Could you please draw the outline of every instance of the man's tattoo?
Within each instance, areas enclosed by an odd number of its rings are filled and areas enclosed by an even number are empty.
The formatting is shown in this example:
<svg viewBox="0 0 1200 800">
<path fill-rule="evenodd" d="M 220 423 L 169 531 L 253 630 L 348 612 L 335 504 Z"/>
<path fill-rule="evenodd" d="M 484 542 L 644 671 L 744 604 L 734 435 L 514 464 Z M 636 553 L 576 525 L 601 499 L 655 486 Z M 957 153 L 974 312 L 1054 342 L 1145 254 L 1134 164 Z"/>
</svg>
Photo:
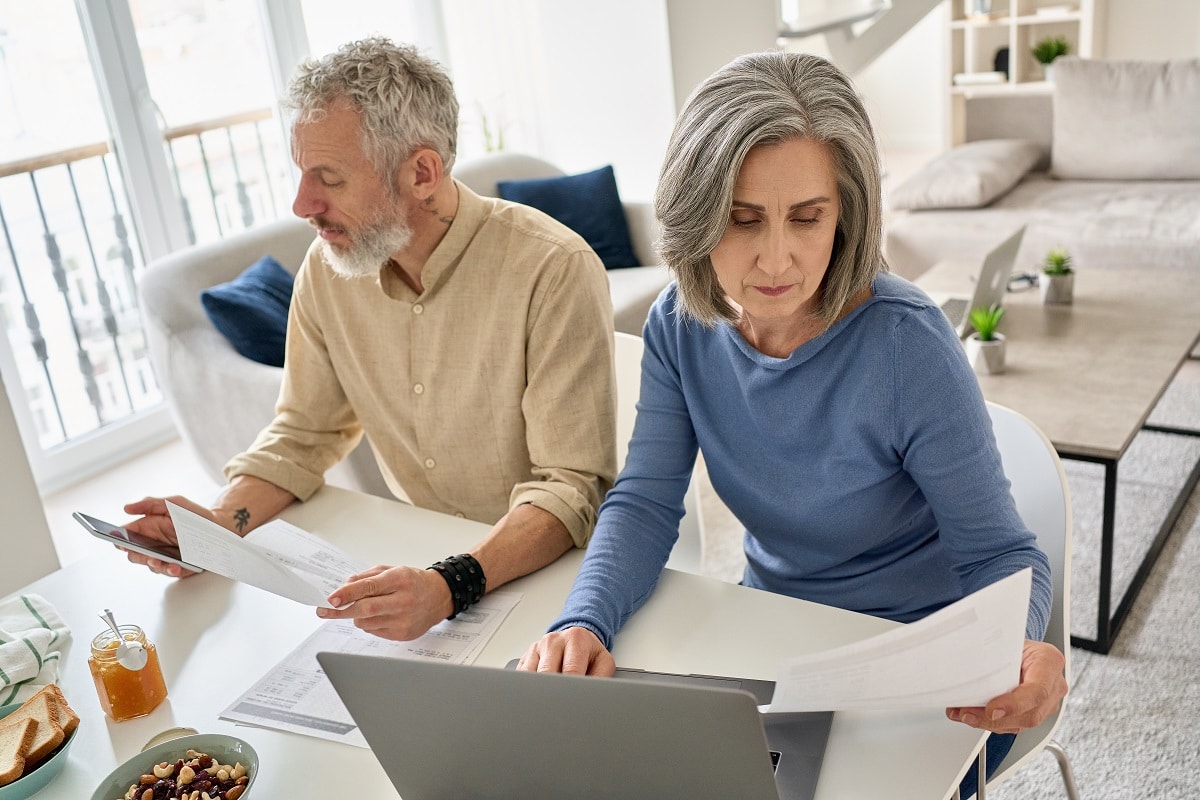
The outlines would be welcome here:
<svg viewBox="0 0 1200 800">
<path fill-rule="evenodd" d="M 248 509 L 244 507 L 235 511 L 234 518 L 238 532 L 241 533 L 249 522 L 250 516 Z"/>
</svg>

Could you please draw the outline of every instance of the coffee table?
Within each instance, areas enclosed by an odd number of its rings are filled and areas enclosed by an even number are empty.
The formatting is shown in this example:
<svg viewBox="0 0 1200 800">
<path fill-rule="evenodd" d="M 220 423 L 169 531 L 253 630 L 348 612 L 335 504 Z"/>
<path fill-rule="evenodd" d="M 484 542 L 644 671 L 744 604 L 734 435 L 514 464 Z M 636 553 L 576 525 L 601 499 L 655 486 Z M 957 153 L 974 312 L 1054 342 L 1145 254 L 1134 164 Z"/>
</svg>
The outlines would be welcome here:
<svg viewBox="0 0 1200 800">
<path fill-rule="evenodd" d="M 1146 424 L 1148 416 L 1200 338 L 1200 271 L 1124 270 L 1076 270 L 1074 304 L 1067 306 L 1043 305 L 1037 288 L 1007 293 L 1004 303 L 1007 312 L 999 330 L 1008 338 L 1005 373 L 978 376 L 985 398 L 1018 411 L 1034 421 L 1050 439 L 1061 457 L 1104 465 L 1103 507 L 1096 639 L 1072 635 L 1072 645 L 1107 654 L 1189 497 L 1200 480 L 1200 460 L 1194 465 L 1125 592 L 1111 612 L 1118 465 L 1136 435 L 1143 430 L 1182 436 L 1200 437 L 1200 430 Z M 941 261 L 915 281 L 930 294 L 968 290 L 979 264 L 971 261 Z"/>
</svg>

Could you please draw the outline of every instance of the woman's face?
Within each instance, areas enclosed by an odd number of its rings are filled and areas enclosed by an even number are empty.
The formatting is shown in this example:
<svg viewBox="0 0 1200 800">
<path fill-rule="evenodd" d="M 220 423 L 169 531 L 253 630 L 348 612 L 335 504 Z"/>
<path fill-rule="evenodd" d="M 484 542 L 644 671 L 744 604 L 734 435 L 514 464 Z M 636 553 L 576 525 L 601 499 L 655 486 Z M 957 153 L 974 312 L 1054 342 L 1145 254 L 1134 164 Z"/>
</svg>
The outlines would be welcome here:
<svg viewBox="0 0 1200 800">
<path fill-rule="evenodd" d="M 757 145 L 748 152 L 734 186 L 731 212 L 726 231 L 710 256 L 718 281 L 729 299 L 741 310 L 743 324 L 777 326 L 794 322 L 804 325 L 816 308 L 819 289 L 831 258 L 839 212 L 839 201 L 832 153 L 825 144 L 802 138 L 794 138 L 775 143 Z"/>
</svg>

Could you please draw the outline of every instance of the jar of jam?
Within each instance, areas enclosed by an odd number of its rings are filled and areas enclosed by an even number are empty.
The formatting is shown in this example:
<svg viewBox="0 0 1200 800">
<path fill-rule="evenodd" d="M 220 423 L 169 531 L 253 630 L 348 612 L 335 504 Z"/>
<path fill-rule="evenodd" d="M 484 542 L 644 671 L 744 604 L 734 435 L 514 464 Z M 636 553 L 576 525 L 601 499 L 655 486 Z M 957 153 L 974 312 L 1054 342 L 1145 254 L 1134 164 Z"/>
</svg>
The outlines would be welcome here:
<svg viewBox="0 0 1200 800">
<path fill-rule="evenodd" d="M 130 669 L 118 662 L 116 652 L 120 643 L 112 630 L 106 629 L 94 637 L 91 643 L 91 654 L 88 662 L 103 710 L 116 722 L 148 715 L 167 697 L 167 691 L 155 645 L 147 640 L 144 631 L 137 625 L 120 625 L 119 630 L 124 640 L 141 644 L 146 652 L 146 664 L 139 670 Z"/>
</svg>

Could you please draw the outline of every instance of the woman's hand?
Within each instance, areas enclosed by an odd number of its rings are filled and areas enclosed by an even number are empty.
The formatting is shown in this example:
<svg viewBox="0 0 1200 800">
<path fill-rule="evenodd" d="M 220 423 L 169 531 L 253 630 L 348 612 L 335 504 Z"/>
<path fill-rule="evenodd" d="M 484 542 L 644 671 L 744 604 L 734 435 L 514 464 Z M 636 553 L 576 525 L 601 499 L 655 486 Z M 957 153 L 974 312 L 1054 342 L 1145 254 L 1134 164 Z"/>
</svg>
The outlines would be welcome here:
<svg viewBox="0 0 1200 800">
<path fill-rule="evenodd" d="M 531 645 L 519 661 L 517 669 L 525 671 L 550 672 L 560 672 L 566 674 L 589 675 L 608 677 L 615 673 L 615 660 L 597 636 L 589 628 L 571 627 L 560 631 L 550 633 Z"/>
<path fill-rule="evenodd" d="M 948 718 L 980 729 L 1001 733 L 1016 733 L 1038 725 L 1059 708 L 1068 688 L 1064 674 L 1065 658 L 1057 648 L 1047 643 L 1027 640 L 1023 650 L 1019 685 L 1012 691 L 992 699 L 983 707 L 960 707 L 947 709 Z"/>
</svg>

